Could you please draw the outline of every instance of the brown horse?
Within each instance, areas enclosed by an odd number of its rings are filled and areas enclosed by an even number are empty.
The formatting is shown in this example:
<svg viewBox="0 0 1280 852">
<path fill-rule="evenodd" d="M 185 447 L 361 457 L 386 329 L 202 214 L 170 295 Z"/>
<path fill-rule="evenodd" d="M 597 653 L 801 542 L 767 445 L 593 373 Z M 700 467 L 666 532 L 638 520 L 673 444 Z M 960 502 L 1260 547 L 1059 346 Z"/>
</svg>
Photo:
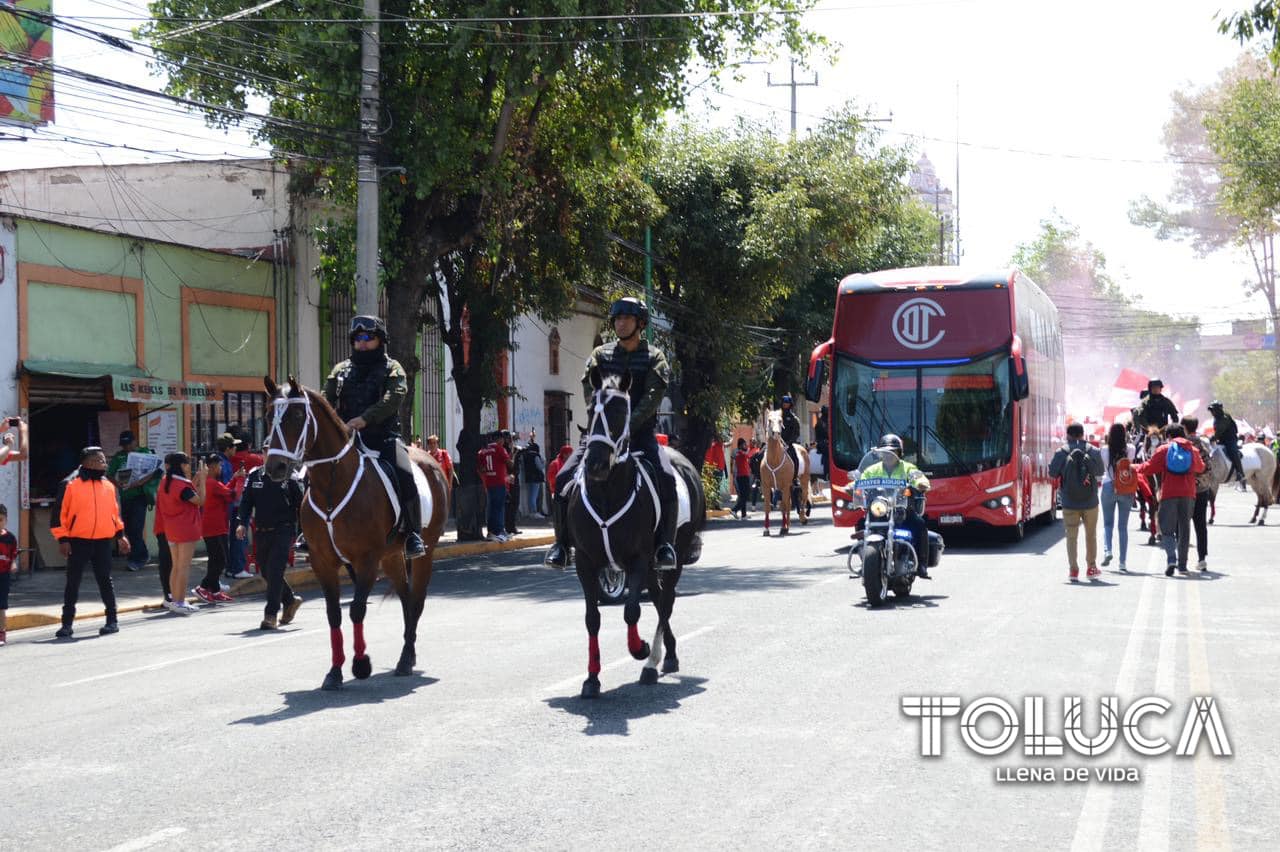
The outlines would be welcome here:
<svg viewBox="0 0 1280 852">
<path fill-rule="evenodd" d="M 370 676 L 372 668 L 362 629 L 369 596 L 381 568 L 401 600 L 404 622 L 404 642 L 395 675 L 410 675 L 416 660 L 416 633 L 432 572 L 433 548 L 444 530 L 449 502 L 449 485 L 438 463 L 425 452 L 409 447 L 410 458 L 425 474 L 431 500 L 430 515 L 424 514 L 421 534 L 428 554 L 410 562 L 404 556 L 403 534 L 398 529 L 399 502 L 389 497 L 384 482 L 396 479 L 378 470 L 377 463 L 320 393 L 304 388 L 290 375 L 287 386 L 280 388 L 268 377 L 263 380 L 274 410 L 265 473 L 276 481 L 283 481 L 298 463 L 308 466 L 309 486 L 300 513 L 302 529 L 308 543 L 310 564 L 324 592 L 331 639 L 332 665 L 322 684 L 324 689 L 341 688 L 345 658 L 341 622 L 339 570 L 346 564 L 355 587 L 350 609 L 354 635 L 353 675 L 359 680 Z"/>
<path fill-rule="evenodd" d="M 772 506 L 772 493 L 775 488 L 781 491 L 781 535 L 789 534 L 793 483 L 798 483 L 800 493 L 796 513 L 802 524 L 808 524 L 809 496 L 808 450 L 797 444 L 793 445 L 801 469 L 797 472 L 781 438 L 781 411 L 769 411 L 768 416 L 769 430 L 765 453 L 760 465 L 760 483 L 765 506 L 764 535 L 770 535 L 770 513 Z"/>
</svg>

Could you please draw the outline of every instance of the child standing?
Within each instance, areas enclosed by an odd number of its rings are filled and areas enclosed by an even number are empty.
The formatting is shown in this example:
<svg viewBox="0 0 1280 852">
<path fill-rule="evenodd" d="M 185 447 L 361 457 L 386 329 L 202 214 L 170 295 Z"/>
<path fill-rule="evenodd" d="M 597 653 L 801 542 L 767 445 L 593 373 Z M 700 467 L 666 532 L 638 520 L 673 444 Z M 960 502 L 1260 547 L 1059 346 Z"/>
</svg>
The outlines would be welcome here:
<svg viewBox="0 0 1280 852">
<path fill-rule="evenodd" d="M 7 508 L 0 503 L 0 646 L 4 646 L 6 642 L 6 619 L 11 572 L 16 571 L 18 546 L 16 538 L 7 528 Z"/>
<path fill-rule="evenodd" d="M 193 479 L 187 477 L 191 461 L 184 452 L 171 453 L 165 458 L 166 474 L 157 494 L 157 512 L 163 516 L 162 522 L 172 557 L 169 591 L 171 598 L 165 605 L 169 611 L 187 616 L 197 610 L 186 601 L 186 582 L 196 542 L 203 537 L 201 507 L 204 503 L 207 472 L 202 460 L 197 461 Z"/>
</svg>

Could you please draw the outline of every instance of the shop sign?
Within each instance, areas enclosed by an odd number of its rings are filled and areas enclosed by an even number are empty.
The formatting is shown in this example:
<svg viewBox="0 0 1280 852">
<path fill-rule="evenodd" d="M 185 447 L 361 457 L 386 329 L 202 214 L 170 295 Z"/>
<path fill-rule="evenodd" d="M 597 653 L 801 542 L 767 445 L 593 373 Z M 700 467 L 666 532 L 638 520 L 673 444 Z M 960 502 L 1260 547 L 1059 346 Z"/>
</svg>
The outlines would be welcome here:
<svg viewBox="0 0 1280 852">
<path fill-rule="evenodd" d="M 154 378 L 112 375 L 112 396 L 119 401 L 182 404 L 201 404 L 222 399 L 221 386 L 215 383 L 189 382 L 172 381 Z"/>
</svg>

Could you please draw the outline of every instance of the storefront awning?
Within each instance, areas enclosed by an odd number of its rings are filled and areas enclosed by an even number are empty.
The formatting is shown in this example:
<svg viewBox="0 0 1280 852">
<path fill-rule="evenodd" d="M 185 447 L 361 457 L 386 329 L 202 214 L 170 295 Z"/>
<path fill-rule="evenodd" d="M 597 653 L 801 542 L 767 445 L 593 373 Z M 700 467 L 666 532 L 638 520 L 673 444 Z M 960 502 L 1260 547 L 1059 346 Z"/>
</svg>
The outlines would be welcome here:
<svg viewBox="0 0 1280 852">
<path fill-rule="evenodd" d="M 115 375 L 134 376 L 144 376 L 143 370 L 135 366 L 94 364 L 86 362 L 42 360 L 33 360 L 29 359 L 22 362 L 22 370 L 27 373 L 37 375 L 56 376 L 80 379 L 100 379 Z"/>
<path fill-rule="evenodd" d="M 137 366 L 95 364 L 83 362 L 40 360 L 22 361 L 22 371 L 32 376 L 29 391 L 33 402 L 38 398 L 44 404 L 63 402 L 79 404 L 105 405 L 108 396 L 118 401 L 162 405 L 187 404 L 194 405 L 221 400 L 223 396 L 221 385 L 216 383 L 192 382 L 149 377 Z"/>
</svg>

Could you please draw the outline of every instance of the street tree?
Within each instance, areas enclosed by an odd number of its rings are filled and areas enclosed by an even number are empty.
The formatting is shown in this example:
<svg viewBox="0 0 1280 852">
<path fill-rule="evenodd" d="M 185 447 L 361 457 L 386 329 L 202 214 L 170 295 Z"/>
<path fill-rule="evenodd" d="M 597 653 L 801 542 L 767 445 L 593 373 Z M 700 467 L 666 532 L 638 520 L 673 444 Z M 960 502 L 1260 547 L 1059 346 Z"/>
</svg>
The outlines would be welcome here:
<svg viewBox="0 0 1280 852">
<path fill-rule="evenodd" d="M 385 290 L 392 352 L 412 377 L 421 369 L 415 345 L 423 322 L 434 315 L 452 356 L 454 383 L 464 412 L 458 444 L 463 476 L 471 479 L 482 406 L 506 393 L 494 375 L 514 317 L 528 311 L 551 319 L 570 310 L 577 285 L 601 269 L 605 255 L 599 238 L 616 212 L 601 214 L 602 199 L 635 195 L 618 186 L 612 170 L 647 126 L 683 103 L 686 67 L 695 62 L 723 68 L 730 50 L 751 50 L 780 40 L 797 52 L 807 45 L 798 13 L 812 0 L 670 0 L 659 15 L 637 14 L 633 0 L 530 0 L 516 7 L 500 0 L 383 0 L 381 7 L 381 113 L 377 162 L 404 172 L 380 192 L 381 283 Z M 300 191 L 321 194 L 339 209 L 355 209 L 354 141 L 359 127 L 360 21 L 351 4 L 304 0 L 210 26 L 205 24 L 243 9 L 241 0 L 154 0 L 145 34 L 152 42 L 170 92 L 204 104 L 208 120 L 220 126 L 245 121 L 247 109 L 265 100 L 268 119 L 252 123 L 256 134 L 289 161 Z M 331 228 L 331 241 L 345 243 L 351 229 Z"/>
</svg>

